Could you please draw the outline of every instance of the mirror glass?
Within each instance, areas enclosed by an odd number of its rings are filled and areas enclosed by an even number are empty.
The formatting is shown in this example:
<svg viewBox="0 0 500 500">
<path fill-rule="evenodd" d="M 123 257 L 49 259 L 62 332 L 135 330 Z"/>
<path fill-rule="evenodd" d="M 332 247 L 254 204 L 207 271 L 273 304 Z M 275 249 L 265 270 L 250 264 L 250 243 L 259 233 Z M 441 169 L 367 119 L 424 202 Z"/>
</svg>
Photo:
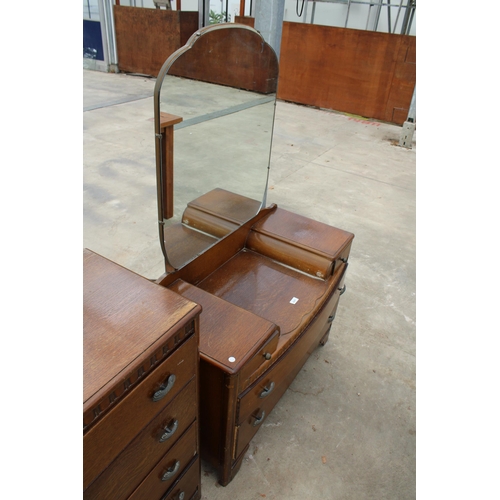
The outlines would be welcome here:
<svg viewBox="0 0 500 500">
<path fill-rule="evenodd" d="M 156 148 L 159 190 L 160 240 L 163 240 L 167 271 L 179 269 L 236 228 L 256 215 L 265 204 L 273 128 L 278 71 L 278 62 L 273 50 L 254 29 L 242 25 L 222 24 L 207 27 L 195 33 L 186 44 L 167 60 L 158 76 L 155 91 L 155 112 Z"/>
</svg>

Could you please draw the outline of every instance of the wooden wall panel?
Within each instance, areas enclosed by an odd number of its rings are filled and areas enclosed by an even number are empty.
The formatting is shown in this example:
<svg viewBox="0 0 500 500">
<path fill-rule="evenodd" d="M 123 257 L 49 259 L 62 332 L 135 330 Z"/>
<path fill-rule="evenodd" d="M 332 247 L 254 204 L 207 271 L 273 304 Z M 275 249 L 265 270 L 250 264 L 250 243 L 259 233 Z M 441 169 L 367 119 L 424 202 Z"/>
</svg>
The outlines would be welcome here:
<svg viewBox="0 0 500 500">
<path fill-rule="evenodd" d="M 416 80 L 416 41 L 415 37 L 405 37 L 401 42 L 397 59 L 394 66 L 394 75 L 391 84 L 391 88 L 387 102 L 386 113 L 387 117 L 392 116 L 392 119 L 387 118 L 386 121 L 390 121 L 399 124 L 403 124 L 407 118 Z"/>
<path fill-rule="evenodd" d="M 139 8 L 115 5 L 114 11 L 119 71 L 145 74 L 153 76 L 157 76 L 165 60 L 176 50 L 185 44 L 188 39 L 198 28 L 198 12 L 169 11 L 162 9 Z"/>
<path fill-rule="evenodd" d="M 280 75 L 278 91 L 278 98 L 293 102 L 360 115 L 366 117 L 402 124 L 406 119 L 414 88 L 416 75 L 415 52 L 415 37 L 299 23 L 284 22 L 280 58 Z"/>
</svg>

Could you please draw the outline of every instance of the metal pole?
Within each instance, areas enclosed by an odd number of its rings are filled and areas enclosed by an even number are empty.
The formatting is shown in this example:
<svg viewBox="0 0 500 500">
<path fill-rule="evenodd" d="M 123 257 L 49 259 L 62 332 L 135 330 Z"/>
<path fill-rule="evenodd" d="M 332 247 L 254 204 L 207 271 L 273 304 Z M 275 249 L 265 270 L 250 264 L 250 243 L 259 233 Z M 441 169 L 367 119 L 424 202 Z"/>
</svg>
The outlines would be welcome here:
<svg viewBox="0 0 500 500">
<path fill-rule="evenodd" d="M 348 3 L 346 15 L 345 26 L 343 27 L 347 28 L 349 14 L 351 2 L 351 0 L 348 0 Z"/>
<path fill-rule="evenodd" d="M 416 85 L 414 91 L 410 105 L 407 120 L 403 125 L 399 142 L 399 146 L 411 149 L 412 147 L 413 138 L 416 127 Z"/>
<path fill-rule="evenodd" d="M 416 120 L 416 87 L 415 85 L 414 91 L 410 105 L 410 107 L 408 117 L 408 121 L 415 122 Z"/>
<path fill-rule="evenodd" d="M 368 30 L 369 22 L 371 13 L 371 9 L 373 5 L 372 3 L 369 4 L 367 20 L 365 30 Z"/>
<path fill-rule="evenodd" d="M 272 47 L 279 60 L 284 10 L 285 0 L 259 0 L 255 6 L 255 29 L 260 32 L 265 41 Z"/>
<path fill-rule="evenodd" d="M 305 23 L 307 22 L 307 18 L 308 2 L 309 4 L 308 0 L 305 0 L 305 3 L 303 15 L 303 22 Z"/>
<path fill-rule="evenodd" d="M 112 0 L 102 0 L 103 23 L 100 25 L 104 27 L 103 37 L 106 41 L 106 51 L 107 53 L 106 62 L 108 66 L 108 71 L 113 72 L 118 72 L 118 61 L 116 43 L 115 44 L 116 36 L 115 31 Z"/>
<path fill-rule="evenodd" d="M 377 31 L 381 13 L 382 7 L 382 1 L 380 1 L 376 4 L 377 6 L 377 10 L 375 15 L 374 26 L 374 31 Z"/>
<path fill-rule="evenodd" d="M 402 34 L 407 34 L 407 30 L 410 16 L 411 4 L 411 0 L 407 0 L 407 4 L 405 6 L 405 12 L 402 24 L 401 33 Z"/>
<path fill-rule="evenodd" d="M 413 21 L 416 8 L 417 7 L 412 5 L 412 7 L 410 19 L 407 30 L 407 33 L 405 34 L 409 34 L 412 26 Z"/>
<path fill-rule="evenodd" d="M 387 0 L 387 6 L 388 24 L 388 33 L 391 34 L 391 7 L 390 0 Z"/>
<path fill-rule="evenodd" d="M 198 0 L 199 23 L 199 25 L 200 29 L 209 24 L 209 4 L 210 3 L 205 0 Z"/>
</svg>

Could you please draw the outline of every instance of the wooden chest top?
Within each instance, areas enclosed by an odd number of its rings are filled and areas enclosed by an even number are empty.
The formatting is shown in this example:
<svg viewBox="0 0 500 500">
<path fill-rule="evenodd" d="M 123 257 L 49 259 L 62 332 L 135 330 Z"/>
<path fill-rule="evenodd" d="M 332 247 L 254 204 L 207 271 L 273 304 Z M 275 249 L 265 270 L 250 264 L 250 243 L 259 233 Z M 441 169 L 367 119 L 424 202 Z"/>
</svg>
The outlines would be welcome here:
<svg viewBox="0 0 500 500">
<path fill-rule="evenodd" d="M 168 344 L 170 340 L 185 323 L 193 318 L 201 311 L 201 307 L 171 291 L 152 282 L 88 250 L 84 250 L 83 261 L 83 407 L 84 413 L 91 408 L 131 371 L 139 367 L 160 349 Z"/>
</svg>

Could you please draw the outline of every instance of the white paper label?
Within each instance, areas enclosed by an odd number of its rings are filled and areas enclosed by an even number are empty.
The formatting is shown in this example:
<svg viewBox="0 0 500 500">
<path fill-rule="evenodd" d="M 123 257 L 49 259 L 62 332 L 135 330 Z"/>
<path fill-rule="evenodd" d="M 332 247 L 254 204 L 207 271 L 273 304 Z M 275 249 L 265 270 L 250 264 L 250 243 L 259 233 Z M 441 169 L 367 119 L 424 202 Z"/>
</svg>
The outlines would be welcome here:
<svg viewBox="0 0 500 500">
<path fill-rule="evenodd" d="M 291 304 L 295 304 L 297 303 L 299 299 L 295 297 L 293 297 L 290 301 Z"/>
<path fill-rule="evenodd" d="M 228 361 L 232 363 L 235 362 L 235 357 L 232 357 L 232 356 L 228 358 Z"/>
</svg>

